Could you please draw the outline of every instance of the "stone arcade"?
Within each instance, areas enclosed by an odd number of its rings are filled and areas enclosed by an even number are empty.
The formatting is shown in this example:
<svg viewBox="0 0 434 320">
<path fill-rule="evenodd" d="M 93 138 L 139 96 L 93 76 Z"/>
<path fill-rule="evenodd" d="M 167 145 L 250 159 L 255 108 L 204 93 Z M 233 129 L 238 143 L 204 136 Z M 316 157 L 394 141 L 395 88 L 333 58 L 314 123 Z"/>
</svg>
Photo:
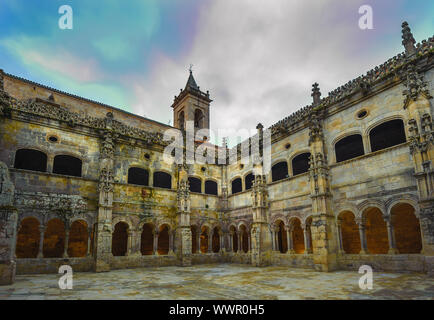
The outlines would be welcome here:
<svg viewBox="0 0 434 320">
<path fill-rule="evenodd" d="M 69 264 L 76 271 L 106 271 L 123 268 L 178 265 L 185 266 L 207 263 L 242 263 L 257 266 L 278 265 L 313 268 L 320 271 L 355 270 L 362 264 L 369 264 L 376 270 L 434 273 L 434 218 L 433 179 L 434 140 L 432 124 L 433 64 L 434 37 L 416 44 L 407 22 L 402 24 L 403 52 L 321 98 L 319 85 L 315 83 L 312 90 L 313 103 L 303 108 L 272 126 L 272 170 L 268 175 L 259 167 L 241 164 L 169 165 L 162 160 L 164 147 L 163 132 L 172 127 L 99 103 L 56 90 L 0 71 L 0 284 L 12 284 L 15 274 L 56 273 L 60 265 Z M 175 128 L 183 130 L 187 121 L 193 121 L 196 129 L 209 128 L 210 93 L 202 93 L 191 72 L 186 85 L 172 104 Z M 264 129 L 258 124 L 258 134 Z"/>
</svg>

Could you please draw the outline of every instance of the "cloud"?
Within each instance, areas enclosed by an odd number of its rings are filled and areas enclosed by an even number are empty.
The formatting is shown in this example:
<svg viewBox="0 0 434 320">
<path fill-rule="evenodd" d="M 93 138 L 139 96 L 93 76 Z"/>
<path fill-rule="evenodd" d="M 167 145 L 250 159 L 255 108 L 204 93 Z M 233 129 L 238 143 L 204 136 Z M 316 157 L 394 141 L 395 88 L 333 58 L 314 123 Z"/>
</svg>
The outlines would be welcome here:
<svg viewBox="0 0 434 320">
<path fill-rule="evenodd" d="M 321 1 L 300 1 L 274 0 L 262 5 L 252 5 L 250 0 L 221 0 L 202 10 L 196 35 L 190 52 L 176 61 L 162 54 L 154 56 L 154 68 L 146 79 L 135 78 L 134 89 L 137 100 L 133 105 L 133 111 L 166 122 L 173 117 L 168 107 L 188 78 L 187 67 L 191 61 L 194 65 L 194 74 L 197 82 L 204 91 L 209 90 L 214 101 L 211 105 L 211 125 L 213 129 L 254 129 L 259 121 L 267 127 L 311 102 L 311 84 L 319 82 L 323 95 L 389 58 L 388 53 L 382 55 L 377 52 L 382 45 L 375 41 L 380 37 L 380 32 L 363 35 L 358 27 L 358 10 L 363 1 L 343 2 L 339 0 Z M 400 38 L 400 26 L 396 25 L 396 35 Z M 375 51 L 377 61 L 371 61 Z"/>
</svg>

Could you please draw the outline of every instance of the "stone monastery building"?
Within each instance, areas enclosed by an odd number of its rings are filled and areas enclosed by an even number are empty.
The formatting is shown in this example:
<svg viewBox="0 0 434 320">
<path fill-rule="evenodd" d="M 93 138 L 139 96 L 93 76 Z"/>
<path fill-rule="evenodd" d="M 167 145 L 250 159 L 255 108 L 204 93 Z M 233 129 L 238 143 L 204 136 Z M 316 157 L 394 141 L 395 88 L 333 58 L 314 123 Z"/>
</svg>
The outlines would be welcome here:
<svg viewBox="0 0 434 320">
<path fill-rule="evenodd" d="M 163 161 L 163 151 L 169 142 L 163 140 L 163 133 L 172 127 L 93 101 L 53 89 L 0 71 L 0 284 L 11 284 L 16 274 L 57 273 L 60 265 L 70 264 L 74 271 L 98 272 L 124 268 L 212 263 L 242 263 L 257 266 L 276 265 L 313 268 L 318 271 L 357 270 L 360 265 L 367 264 L 378 270 L 434 273 L 434 170 L 433 100 L 434 88 L 433 52 L 434 36 L 417 44 L 405 21 L 402 25 L 402 43 L 405 51 L 322 97 L 317 83 L 312 88 L 313 103 L 271 126 L 271 147 L 272 171 L 266 175 L 260 163 L 256 164 L 254 176 L 252 163 L 176 165 Z M 210 93 L 201 91 L 191 73 L 187 84 L 172 103 L 175 128 L 183 129 L 186 121 L 193 121 L 196 128 L 209 128 Z M 262 125 L 257 126 L 259 137 L 263 134 Z"/>
</svg>

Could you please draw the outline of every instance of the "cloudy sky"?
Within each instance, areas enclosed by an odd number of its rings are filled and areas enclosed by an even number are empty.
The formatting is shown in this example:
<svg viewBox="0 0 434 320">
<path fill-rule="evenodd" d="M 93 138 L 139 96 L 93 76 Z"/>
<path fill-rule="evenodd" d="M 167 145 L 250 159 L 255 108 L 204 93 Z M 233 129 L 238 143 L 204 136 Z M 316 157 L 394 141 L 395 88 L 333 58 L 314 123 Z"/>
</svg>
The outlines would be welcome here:
<svg viewBox="0 0 434 320">
<path fill-rule="evenodd" d="M 179 89 L 184 87 L 188 77 L 188 67 L 192 62 L 196 81 L 203 91 L 209 90 L 213 101 L 211 107 L 211 128 L 231 130 L 254 129 L 258 121 L 267 127 L 311 102 L 311 84 L 318 81 L 323 95 L 374 67 L 403 50 L 401 43 L 401 22 L 408 21 L 417 42 L 434 35 L 434 2 L 426 0 L 149 0 L 100 1 L 82 0 L 0 0 L 0 67 L 7 72 L 65 91 L 98 101 L 165 123 L 172 123 L 172 110 L 170 106 Z M 59 6 L 67 4 L 73 8 L 73 30 L 62 30 L 58 28 Z M 369 4 L 373 9 L 373 30 L 359 29 L 359 6 Z"/>
</svg>

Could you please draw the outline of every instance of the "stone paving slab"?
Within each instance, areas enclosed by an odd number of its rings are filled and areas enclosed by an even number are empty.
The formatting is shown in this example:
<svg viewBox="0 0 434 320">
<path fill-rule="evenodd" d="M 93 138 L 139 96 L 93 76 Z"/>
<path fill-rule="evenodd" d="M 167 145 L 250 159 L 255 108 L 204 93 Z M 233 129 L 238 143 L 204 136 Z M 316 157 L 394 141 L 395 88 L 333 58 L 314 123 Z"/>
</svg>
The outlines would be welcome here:
<svg viewBox="0 0 434 320">
<path fill-rule="evenodd" d="M 158 299 L 205 300 L 210 299 L 229 300 L 310 299 L 413 299 L 434 300 L 434 279 L 424 274 L 408 273 L 374 273 L 372 290 L 361 290 L 358 285 L 361 274 L 355 271 L 341 271 L 326 273 L 305 269 L 282 267 L 273 267 L 257 268 L 245 265 L 220 264 L 216 265 L 198 265 L 190 267 L 168 267 L 115 270 L 103 273 L 74 273 L 73 290 L 62 290 L 57 286 L 61 274 L 41 275 L 18 275 L 13 285 L 0 287 L 0 300 L 54 300 L 65 299 L 80 300 L 103 299 Z"/>
</svg>

